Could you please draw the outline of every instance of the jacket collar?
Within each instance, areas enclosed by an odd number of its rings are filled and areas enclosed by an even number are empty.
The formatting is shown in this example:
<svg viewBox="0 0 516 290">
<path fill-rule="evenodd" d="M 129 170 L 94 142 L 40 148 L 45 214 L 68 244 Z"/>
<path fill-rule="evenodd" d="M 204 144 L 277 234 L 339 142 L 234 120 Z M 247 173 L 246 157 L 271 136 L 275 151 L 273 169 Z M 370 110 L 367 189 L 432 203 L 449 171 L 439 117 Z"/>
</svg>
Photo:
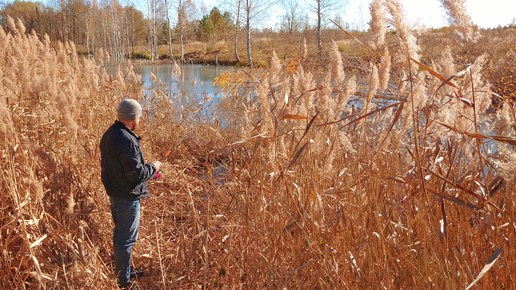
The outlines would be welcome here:
<svg viewBox="0 0 516 290">
<path fill-rule="evenodd" d="M 138 141 L 142 139 L 142 137 L 140 136 L 136 136 L 134 132 L 128 128 L 125 124 L 117 120 L 115 120 L 115 125 L 119 126 L 122 129 L 126 131 L 136 138 Z"/>
</svg>

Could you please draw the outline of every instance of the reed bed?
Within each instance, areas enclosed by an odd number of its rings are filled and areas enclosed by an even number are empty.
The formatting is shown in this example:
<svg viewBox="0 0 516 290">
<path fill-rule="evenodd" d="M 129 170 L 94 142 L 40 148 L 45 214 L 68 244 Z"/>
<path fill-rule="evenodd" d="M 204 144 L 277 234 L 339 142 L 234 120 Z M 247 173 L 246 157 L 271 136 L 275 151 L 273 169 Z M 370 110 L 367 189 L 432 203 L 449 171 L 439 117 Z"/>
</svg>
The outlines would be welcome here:
<svg viewBox="0 0 516 290">
<path fill-rule="evenodd" d="M 143 202 L 140 238 L 133 249 L 133 262 L 147 273 L 137 281 L 143 289 L 238 288 L 251 289 L 286 288 L 352 289 L 405 288 L 514 288 L 515 239 L 514 208 L 514 110 L 508 92 L 492 94 L 492 85 L 483 77 L 494 63 L 504 64 L 485 55 L 477 56 L 468 67 L 458 65 L 451 47 L 428 61 L 413 30 L 404 21 L 403 10 L 397 1 L 374 1 L 371 7 L 376 22 L 383 23 L 389 13 L 397 30 L 398 46 L 386 45 L 382 25 L 373 25 L 373 41 L 359 44 L 372 54 L 361 75 L 349 74 L 337 43 L 330 44 L 327 61 L 315 69 L 302 45 L 299 56 L 285 64 L 273 53 L 270 69 L 230 72 L 216 80 L 224 93 L 216 114 L 206 112 L 210 100 L 200 99 L 186 101 L 155 81 L 158 88 L 149 93 L 129 65 L 114 76 L 107 75 L 102 59 L 77 59 L 73 43 L 55 44 L 25 31 L 22 24 L 9 19 L 12 33 L 0 32 L 0 104 L 0 128 L 2 169 L 0 235 L 1 239 L 0 284 L 1 288 L 114 288 L 116 284 L 112 271 L 111 220 L 107 198 L 100 180 L 100 158 L 98 143 L 104 130 L 113 122 L 117 103 L 128 96 L 144 103 L 143 121 L 138 129 L 147 160 L 159 159 L 170 147 L 175 146 L 163 165 L 164 177 L 149 184 L 153 197 Z M 465 49 L 477 47 L 483 38 L 470 29 L 468 21 L 459 22 Z M 457 16 L 459 7 L 450 7 Z"/>
</svg>

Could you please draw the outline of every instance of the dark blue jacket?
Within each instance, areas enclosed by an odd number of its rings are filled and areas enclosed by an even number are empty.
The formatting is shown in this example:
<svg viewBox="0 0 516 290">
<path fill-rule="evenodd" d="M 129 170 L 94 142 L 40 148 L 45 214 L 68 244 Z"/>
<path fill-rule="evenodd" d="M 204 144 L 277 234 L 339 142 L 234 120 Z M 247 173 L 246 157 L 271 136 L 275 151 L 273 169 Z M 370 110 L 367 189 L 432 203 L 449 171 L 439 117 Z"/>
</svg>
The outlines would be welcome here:
<svg viewBox="0 0 516 290">
<path fill-rule="evenodd" d="M 120 121 L 116 121 L 104 134 L 100 142 L 101 160 L 101 175 L 104 186 L 108 195 L 114 197 L 124 199 L 133 200 L 150 197 L 147 187 L 147 181 L 156 175 L 156 167 L 152 164 L 145 164 L 144 157 L 140 147 L 139 141 L 142 137 L 138 137 Z"/>
</svg>

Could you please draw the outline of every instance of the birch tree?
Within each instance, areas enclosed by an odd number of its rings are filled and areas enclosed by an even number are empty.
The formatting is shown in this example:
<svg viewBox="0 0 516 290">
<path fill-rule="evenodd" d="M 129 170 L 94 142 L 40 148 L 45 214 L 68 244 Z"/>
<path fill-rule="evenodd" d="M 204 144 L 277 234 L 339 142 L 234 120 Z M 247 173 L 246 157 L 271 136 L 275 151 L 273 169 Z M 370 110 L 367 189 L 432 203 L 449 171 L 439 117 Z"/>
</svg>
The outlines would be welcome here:
<svg viewBox="0 0 516 290">
<path fill-rule="evenodd" d="M 178 0 L 178 22 L 180 38 L 180 50 L 181 58 L 180 56 L 181 64 L 184 64 L 184 45 L 183 41 L 184 35 L 184 24 L 186 17 L 186 15 L 184 3 L 185 0 Z"/>
<path fill-rule="evenodd" d="M 221 6 L 224 10 L 229 11 L 234 15 L 236 16 L 234 19 L 234 24 L 235 28 L 234 35 L 234 49 L 236 61 L 239 63 L 241 62 L 238 52 L 238 38 L 241 26 L 241 23 L 243 3 L 244 0 L 227 0 L 221 2 Z"/>
<path fill-rule="evenodd" d="M 240 58 L 238 52 L 238 35 L 240 28 L 240 18 L 241 4 L 242 0 L 236 0 L 236 11 L 235 28 L 234 45 L 235 57 L 238 63 L 240 63 Z"/>
<path fill-rule="evenodd" d="M 165 1 L 165 4 L 166 15 L 167 25 L 168 43 L 169 52 L 171 60 L 175 63 L 175 58 L 174 60 L 172 49 L 171 30 L 170 19 L 169 10 L 170 8 L 167 0 L 163 0 Z"/>
<path fill-rule="evenodd" d="M 276 5 L 277 1 L 257 0 L 242 0 L 244 5 L 244 9 L 246 24 L 247 51 L 248 61 L 250 66 L 253 66 L 253 63 L 251 53 L 251 31 L 257 21 L 265 21 L 270 14 L 269 9 Z"/>
<path fill-rule="evenodd" d="M 180 42 L 181 64 L 185 63 L 184 62 L 184 47 L 185 27 L 188 22 L 189 18 L 195 14 L 195 3 L 191 0 L 178 0 L 177 13 L 178 11 L 178 25 Z"/>
<path fill-rule="evenodd" d="M 148 38 L 149 52 L 152 60 L 157 60 L 158 58 L 158 14 L 160 9 L 159 6 L 159 0 L 147 0 L 147 8 L 148 30 Z"/>
<path fill-rule="evenodd" d="M 319 53 L 322 56 L 322 37 L 323 17 L 333 17 L 332 11 L 338 11 L 344 7 L 347 3 L 347 0 L 311 0 L 314 1 L 309 4 L 315 11 L 317 15 L 317 42 Z"/>
<path fill-rule="evenodd" d="M 119 17 L 121 8 L 116 0 L 112 0 L 108 7 L 111 25 L 110 24 L 111 29 L 112 41 L 113 44 L 112 51 L 117 59 L 123 58 L 123 53 L 121 36 L 120 29 Z"/>
<path fill-rule="evenodd" d="M 144 17 L 143 13 L 139 10 L 133 6 L 129 6 L 125 8 L 125 13 L 127 21 L 126 25 L 128 33 L 128 50 L 130 51 L 130 55 L 134 53 L 134 48 L 137 44 L 145 42 L 146 37 L 146 32 L 145 34 L 146 29 Z"/>
</svg>

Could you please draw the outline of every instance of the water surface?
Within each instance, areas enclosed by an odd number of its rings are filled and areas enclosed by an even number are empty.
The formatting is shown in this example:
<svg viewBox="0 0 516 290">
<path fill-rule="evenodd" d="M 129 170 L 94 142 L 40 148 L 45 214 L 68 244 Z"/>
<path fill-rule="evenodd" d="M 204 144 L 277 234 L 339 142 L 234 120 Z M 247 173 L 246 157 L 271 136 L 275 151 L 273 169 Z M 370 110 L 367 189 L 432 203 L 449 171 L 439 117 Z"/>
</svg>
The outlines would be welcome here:
<svg viewBox="0 0 516 290">
<path fill-rule="evenodd" d="M 189 99 L 195 99 L 209 97 L 216 99 L 220 98 L 219 88 L 213 86 L 214 79 L 224 72 L 229 70 L 233 70 L 233 67 L 225 66 L 218 66 L 194 64 L 187 64 L 180 66 L 181 70 L 181 75 L 176 77 L 172 64 L 165 64 L 161 65 L 148 65 L 134 66 L 133 70 L 136 74 L 141 76 L 141 80 L 148 89 L 156 89 L 167 90 L 173 93 L 180 93 L 183 95 L 187 95 Z M 108 72 L 114 74 L 116 71 L 116 65 L 108 67 Z M 151 72 L 158 78 L 157 82 L 151 82 Z M 162 86 L 160 86 L 159 80 L 161 80 Z"/>
</svg>

